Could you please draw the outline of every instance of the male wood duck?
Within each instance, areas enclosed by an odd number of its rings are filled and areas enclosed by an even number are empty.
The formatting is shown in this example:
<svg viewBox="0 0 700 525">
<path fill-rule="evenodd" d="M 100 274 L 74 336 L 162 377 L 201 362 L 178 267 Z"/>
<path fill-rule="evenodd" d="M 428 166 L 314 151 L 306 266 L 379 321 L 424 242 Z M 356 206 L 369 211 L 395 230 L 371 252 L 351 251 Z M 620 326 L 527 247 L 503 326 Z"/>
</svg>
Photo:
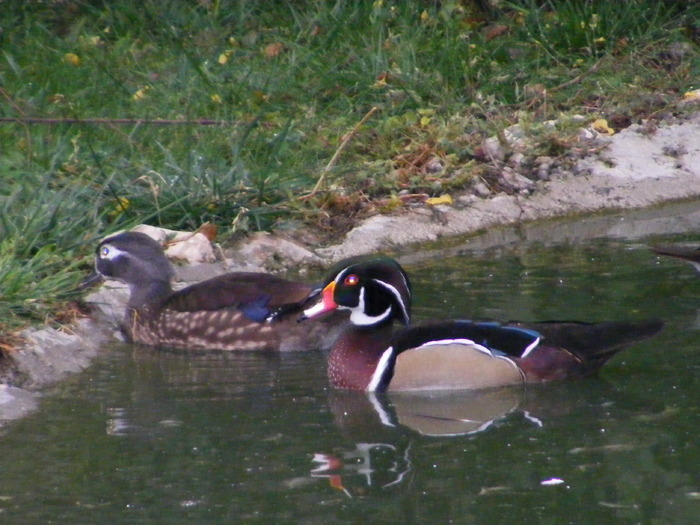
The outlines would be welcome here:
<svg viewBox="0 0 700 525">
<path fill-rule="evenodd" d="M 102 240 L 95 250 L 95 272 L 97 276 L 119 280 L 130 286 L 130 294 L 122 329 L 128 341 L 149 345 L 193 349 L 293 351 L 299 350 L 328 349 L 338 333 L 341 325 L 347 324 L 347 315 L 325 317 L 309 326 L 299 325 L 297 321 L 305 303 L 314 294 L 311 286 L 262 273 L 240 272 L 221 275 L 176 291 L 171 286 L 174 270 L 159 243 L 143 233 L 135 232 L 123 232 Z M 275 320 L 267 320 L 274 310 Z"/>
<path fill-rule="evenodd" d="M 595 372 L 616 353 L 627 345 L 654 335 L 664 326 L 660 321 L 587 323 L 565 322 L 515 323 L 501 324 L 488 322 L 450 321 L 392 330 L 395 319 L 407 325 L 410 321 L 411 288 L 408 276 L 397 262 L 389 258 L 352 258 L 333 270 L 315 304 L 305 309 L 301 320 L 339 309 L 350 310 L 350 322 L 331 349 L 328 362 L 328 373 L 331 384 L 338 388 L 371 391 L 478 389 L 525 383 L 534 383 L 585 376 Z"/>
<path fill-rule="evenodd" d="M 651 247 L 652 251 L 660 255 L 668 256 L 680 259 L 690 263 L 700 272 L 700 247 L 693 246 L 673 245 L 664 245 L 662 246 L 657 246 Z"/>
</svg>

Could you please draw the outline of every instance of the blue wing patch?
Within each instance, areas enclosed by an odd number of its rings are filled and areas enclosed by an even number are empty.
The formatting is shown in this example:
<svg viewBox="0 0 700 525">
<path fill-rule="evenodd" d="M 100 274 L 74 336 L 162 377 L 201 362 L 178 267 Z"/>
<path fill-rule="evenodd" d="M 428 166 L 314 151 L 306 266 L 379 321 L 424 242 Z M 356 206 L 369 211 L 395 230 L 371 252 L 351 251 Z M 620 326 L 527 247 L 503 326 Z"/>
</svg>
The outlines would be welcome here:
<svg viewBox="0 0 700 525">
<path fill-rule="evenodd" d="M 238 307 L 249 320 L 256 322 L 264 322 L 272 312 L 268 305 L 271 299 L 271 295 L 262 295 L 255 300 L 244 304 L 243 304 Z"/>
</svg>

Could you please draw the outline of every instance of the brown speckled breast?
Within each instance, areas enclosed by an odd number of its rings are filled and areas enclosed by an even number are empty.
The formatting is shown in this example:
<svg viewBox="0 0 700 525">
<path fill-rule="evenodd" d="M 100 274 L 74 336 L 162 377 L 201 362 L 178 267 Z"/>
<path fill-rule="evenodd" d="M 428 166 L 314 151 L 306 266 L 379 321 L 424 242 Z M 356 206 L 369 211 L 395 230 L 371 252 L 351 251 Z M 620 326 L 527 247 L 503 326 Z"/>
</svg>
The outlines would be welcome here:
<svg viewBox="0 0 700 525">
<path fill-rule="evenodd" d="M 258 322 L 248 319 L 241 311 L 232 308 L 212 311 L 176 311 L 166 308 L 153 317 L 146 311 L 138 311 L 127 314 L 126 329 L 133 342 L 154 346 L 193 349 L 256 351 L 297 351 L 323 349 L 328 349 L 334 340 L 343 323 L 343 314 L 334 315 L 308 323 L 300 324 L 294 319 L 286 319 L 270 322 Z"/>
</svg>

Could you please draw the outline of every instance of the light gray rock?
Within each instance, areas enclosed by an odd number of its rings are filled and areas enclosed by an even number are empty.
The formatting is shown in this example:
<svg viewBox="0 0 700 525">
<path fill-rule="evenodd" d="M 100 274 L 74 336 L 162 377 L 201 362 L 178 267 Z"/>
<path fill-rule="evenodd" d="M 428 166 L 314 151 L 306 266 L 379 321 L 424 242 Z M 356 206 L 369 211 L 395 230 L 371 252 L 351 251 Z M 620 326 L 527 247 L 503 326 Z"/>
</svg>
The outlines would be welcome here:
<svg viewBox="0 0 700 525">
<path fill-rule="evenodd" d="M 481 147 L 483 151 L 486 158 L 488 159 L 502 162 L 505 158 L 505 151 L 499 141 L 498 137 L 489 137 L 482 142 Z"/>
<path fill-rule="evenodd" d="M 0 384 L 0 429 L 5 422 L 23 417 L 31 413 L 37 408 L 39 395 L 24 389 L 4 384 Z"/>
</svg>

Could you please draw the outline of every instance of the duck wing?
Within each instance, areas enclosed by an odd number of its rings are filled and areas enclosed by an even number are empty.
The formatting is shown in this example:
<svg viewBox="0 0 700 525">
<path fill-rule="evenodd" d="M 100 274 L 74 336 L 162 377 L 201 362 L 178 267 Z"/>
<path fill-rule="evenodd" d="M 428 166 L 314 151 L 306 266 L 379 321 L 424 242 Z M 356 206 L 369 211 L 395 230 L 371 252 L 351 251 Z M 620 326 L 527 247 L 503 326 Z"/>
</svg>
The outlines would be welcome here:
<svg viewBox="0 0 700 525">
<path fill-rule="evenodd" d="M 209 311 L 227 308 L 241 308 L 245 313 L 246 309 L 252 312 L 262 309 L 268 312 L 264 315 L 252 314 L 253 317 L 264 317 L 272 311 L 284 306 L 299 304 L 299 308 L 312 292 L 313 287 L 302 283 L 291 281 L 269 274 L 245 272 L 235 272 L 216 277 L 187 287 L 173 293 L 163 307 L 178 311 Z"/>
<path fill-rule="evenodd" d="M 603 365 L 610 358 L 624 348 L 635 343 L 652 337 L 661 331 L 664 325 L 662 321 L 654 319 L 635 322 L 617 321 L 593 323 L 566 321 L 549 321 L 530 323 L 511 322 L 508 326 L 515 326 L 536 331 L 542 335 L 543 345 L 565 349 L 584 363 L 589 363 L 596 369 Z"/>
<path fill-rule="evenodd" d="M 520 326 L 506 325 L 496 322 L 477 322 L 463 320 L 465 321 L 453 321 L 415 326 L 397 333 L 394 343 L 397 352 L 441 341 L 451 340 L 471 342 L 482 347 L 497 356 L 520 357 L 529 352 L 537 345 L 540 339 L 540 334 L 535 330 Z"/>
</svg>

